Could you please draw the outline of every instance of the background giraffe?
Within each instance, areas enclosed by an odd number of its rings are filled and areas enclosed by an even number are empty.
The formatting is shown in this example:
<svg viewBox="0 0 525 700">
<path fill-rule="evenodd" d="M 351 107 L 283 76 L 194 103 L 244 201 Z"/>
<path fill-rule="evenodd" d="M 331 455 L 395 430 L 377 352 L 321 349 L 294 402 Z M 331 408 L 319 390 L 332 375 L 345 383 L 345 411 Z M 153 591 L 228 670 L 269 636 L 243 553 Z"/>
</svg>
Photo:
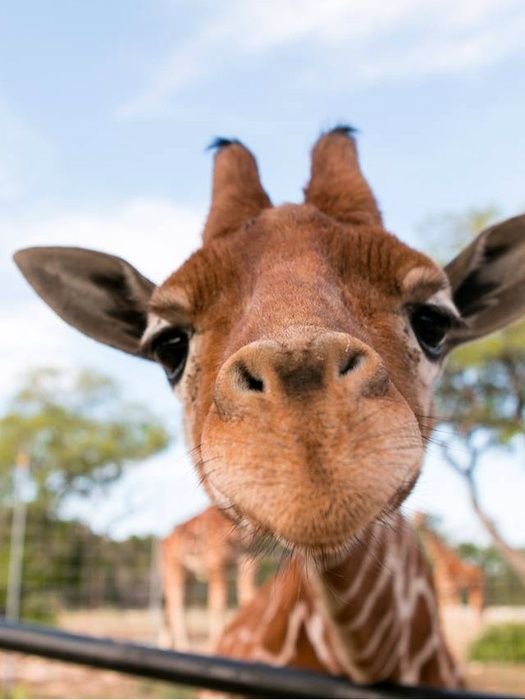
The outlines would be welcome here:
<svg viewBox="0 0 525 700">
<path fill-rule="evenodd" d="M 209 644 L 214 645 L 224 626 L 227 607 L 228 589 L 228 569 L 232 566 L 236 566 L 236 585 L 238 604 L 243 605 L 254 596 L 256 569 L 254 560 L 243 553 L 239 533 L 232 527 L 232 523 L 215 507 L 211 506 L 201 513 L 176 527 L 161 543 L 161 568 L 167 620 L 171 643 L 176 648 L 181 650 L 190 648 L 185 613 L 185 600 L 186 576 L 188 572 L 208 584 L 208 622 Z"/>
<path fill-rule="evenodd" d="M 423 514 L 417 514 L 414 523 L 423 541 L 424 546 L 432 563 L 434 580 L 440 606 L 455 605 L 463 605 L 465 596 L 468 604 L 481 616 L 484 604 L 485 578 L 482 568 L 474 563 L 465 561 L 428 525 L 428 517 Z"/>
</svg>

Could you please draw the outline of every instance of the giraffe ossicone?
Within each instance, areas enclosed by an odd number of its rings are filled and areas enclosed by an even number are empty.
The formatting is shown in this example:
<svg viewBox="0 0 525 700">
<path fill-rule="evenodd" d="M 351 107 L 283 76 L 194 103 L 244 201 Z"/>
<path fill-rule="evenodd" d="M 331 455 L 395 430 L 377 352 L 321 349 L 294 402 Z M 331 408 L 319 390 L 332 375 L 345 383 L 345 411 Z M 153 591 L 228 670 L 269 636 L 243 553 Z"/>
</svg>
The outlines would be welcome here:
<svg viewBox="0 0 525 700">
<path fill-rule="evenodd" d="M 32 286 L 64 320 L 99 341 L 162 364 L 184 404 L 186 430 L 202 482 L 214 502 L 247 533 L 274 538 L 293 551 L 305 601 L 302 611 L 293 613 L 285 584 L 279 584 L 283 599 L 262 592 L 251 605 L 269 595 L 265 620 L 274 620 L 260 639 L 282 663 L 294 662 L 292 638 L 301 647 L 300 659 L 315 659 L 328 670 L 338 667 L 358 681 L 385 679 L 451 685 L 458 681 L 440 632 L 430 580 L 415 539 L 398 514 L 398 508 L 417 480 L 427 439 L 432 429 L 431 405 L 433 388 L 447 354 L 458 344 L 475 339 L 517 320 L 525 311 L 525 216 L 516 217 L 485 230 L 443 269 L 386 231 L 374 196 L 360 169 L 353 131 L 339 128 L 320 137 L 312 152 L 311 172 L 303 204 L 274 206 L 261 185 L 254 156 L 238 141 L 221 141 L 215 155 L 212 201 L 200 249 L 162 284 L 156 287 L 122 259 L 96 252 L 67 248 L 34 248 L 20 251 L 15 259 Z M 282 632 L 287 655 L 271 650 Z"/>
</svg>

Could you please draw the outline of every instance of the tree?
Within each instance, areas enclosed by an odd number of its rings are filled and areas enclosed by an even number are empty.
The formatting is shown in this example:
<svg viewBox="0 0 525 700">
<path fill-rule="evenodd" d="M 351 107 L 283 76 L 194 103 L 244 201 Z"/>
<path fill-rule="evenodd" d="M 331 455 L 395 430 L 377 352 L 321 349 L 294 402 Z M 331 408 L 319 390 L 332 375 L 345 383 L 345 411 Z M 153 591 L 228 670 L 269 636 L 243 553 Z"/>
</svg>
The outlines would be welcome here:
<svg viewBox="0 0 525 700">
<path fill-rule="evenodd" d="M 481 455 L 490 450 L 505 449 L 512 450 L 523 449 L 525 409 L 525 322 L 521 322 L 471 345 L 460 347 L 451 356 L 437 394 L 437 407 L 442 421 L 454 430 L 454 439 L 442 443 L 442 451 L 446 461 L 465 481 L 473 508 L 500 553 L 525 583 L 525 554 L 509 546 L 490 517 L 486 513 L 479 499 L 477 477 Z M 498 210 L 491 208 L 473 209 L 463 215 L 443 215 L 429 219 L 421 229 L 429 231 L 431 239 L 443 241 L 442 248 L 449 253 L 463 244 L 465 240 L 477 233 L 495 218 Z"/>
<path fill-rule="evenodd" d="M 92 532 L 85 523 L 60 518 L 61 505 L 71 496 L 86 496 L 118 479 L 126 467 L 149 457 L 167 446 L 169 438 L 164 426 L 150 412 L 124 401 L 117 386 L 106 376 L 87 370 L 72 372 L 42 368 L 29 371 L 0 420 L 0 532 L 8 533 L 13 499 L 15 462 L 26 461 L 30 467 L 25 496 L 29 503 L 27 533 L 23 556 L 22 616 L 32 619 L 51 619 L 57 606 L 93 602 L 109 599 L 111 590 L 120 592 L 127 579 L 135 578 L 135 593 L 139 593 L 137 583 L 148 576 L 148 563 L 144 566 L 144 555 L 149 559 L 150 543 L 140 540 L 138 550 L 132 541 L 119 549 L 117 544 Z M 0 539 L 0 608 L 6 595 L 4 576 L 10 555 L 9 537 Z M 118 554 L 138 556 L 131 569 Z"/>
<path fill-rule="evenodd" d="M 479 499 L 477 483 L 477 472 L 482 454 L 495 449 L 518 449 L 523 446 L 525 411 L 525 323 L 522 322 L 470 347 L 465 346 L 454 353 L 444 375 L 438 394 L 440 408 L 446 417 L 445 421 L 454 424 L 455 438 L 452 443 L 442 442 L 442 451 L 447 463 L 464 478 L 473 508 L 498 550 L 525 583 L 525 554 L 509 546 L 504 539 L 492 519 L 486 513 Z M 454 451 L 454 445 L 459 441 L 464 449 Z M 466 454 L 466 459 L 461 459 L 460 454 Z"/>
<path fill-rule="evenodd" d="M 0 421 L 0 504 L 8 505 L 12 500 L 14 465 L 20 452 L 28 456 L 30 464 L 31 501 L 50 514 L 57 514 L 60 506 L 66 498 L 74 494 L 83 496 L 118 479 L 126 466 L 144 459 L 165 448 L 168 443 L 168 434 L 156 417 L 142 408 L 124 402 L 116 385 L 107 377 L 91 371 L 68 372 L 55 369 L 42 368 L 29 371 Z"/>
<path fill-rule="evenodd" d="M 23 558 L 23 575 L 21 591 L 21 619 L 49 623 L 54 621 L 58 613 L 64 609 L 107 606 L 134 607 L 145 607 L 148 603 L 152 545 L 152 537 L 134 537 L 116 542 L 106 535 L 93 532 L 88 525 L 77 520 L 59 520 L 38 509 L 31 507 Z M 4 575 L 9 557 L 9 538 L 0 538 L 0 615 L 5 614 L 7 584 Z M 0 532 L 9 532 L 9 512 L 0 511 Z"/>
</svg>

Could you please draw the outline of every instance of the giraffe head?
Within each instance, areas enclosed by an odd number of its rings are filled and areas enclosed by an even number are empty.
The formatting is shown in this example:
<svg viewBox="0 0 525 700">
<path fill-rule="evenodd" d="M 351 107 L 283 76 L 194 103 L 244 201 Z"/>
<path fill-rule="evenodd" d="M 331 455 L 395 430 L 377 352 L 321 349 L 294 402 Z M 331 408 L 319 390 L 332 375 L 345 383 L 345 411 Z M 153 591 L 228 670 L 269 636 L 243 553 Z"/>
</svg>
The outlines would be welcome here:
<svg viewBox="0 0 525 700">
<path fill-rule="evenodd" d="M 204 485 L 215 502 L 246 527 L 269 534 L 290 545 L 320 553 L 339 548 L 363 527 L 400 504 L 417 478 L 429 429 L 432 388 L 446 355 L 456 345 L 499 329 L 525 312 L 525 216 L 515 218 L 486 230 L 444 269 L 385 231 L 375 200 L 360 170 L 352 129 L 340 127 L 322 136 L 313 149 L 311 173 L 303 204 L 273 207 L 259 180 L 256 161 L 240 142 L 219 140 L 216 144 L 212 202 L 200 249 L 162 284 L 156 287 L 122 259 L 96 252 L 69 248 L 33 248 L 18 252 L 16 261 L 33 287 L 64 320 L 101 342 L 160 363 L 184 403 L 187 432 Z"/>
</svg>

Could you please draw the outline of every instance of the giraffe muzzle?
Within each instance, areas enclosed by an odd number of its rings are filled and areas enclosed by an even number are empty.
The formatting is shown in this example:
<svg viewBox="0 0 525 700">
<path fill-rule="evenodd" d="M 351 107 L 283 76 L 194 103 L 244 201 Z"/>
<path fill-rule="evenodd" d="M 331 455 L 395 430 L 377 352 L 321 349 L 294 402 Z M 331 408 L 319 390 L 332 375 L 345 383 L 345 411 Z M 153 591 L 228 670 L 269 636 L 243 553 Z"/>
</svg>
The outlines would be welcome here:
<svg viewBox="0 0 525 700">
<path fill-rule="evenodd" d="M 256 526 L 295 546 L 330 549 L 347 540 L 361 527 L 388 507 L 414 480 L 418 472 L 423 452 L 421 437 L 417 422 L 407 403 L 390 380 L 380 356 L 362 341 L 345 333 L 328 331 L 311 333 L 307 339 L 255 341 L 242 347 L 227 360 L 218 373 L 212 406 L 204 425 L 201 451 L 205 483 L 234 511 L 242 513 Z"/>
</svg>

